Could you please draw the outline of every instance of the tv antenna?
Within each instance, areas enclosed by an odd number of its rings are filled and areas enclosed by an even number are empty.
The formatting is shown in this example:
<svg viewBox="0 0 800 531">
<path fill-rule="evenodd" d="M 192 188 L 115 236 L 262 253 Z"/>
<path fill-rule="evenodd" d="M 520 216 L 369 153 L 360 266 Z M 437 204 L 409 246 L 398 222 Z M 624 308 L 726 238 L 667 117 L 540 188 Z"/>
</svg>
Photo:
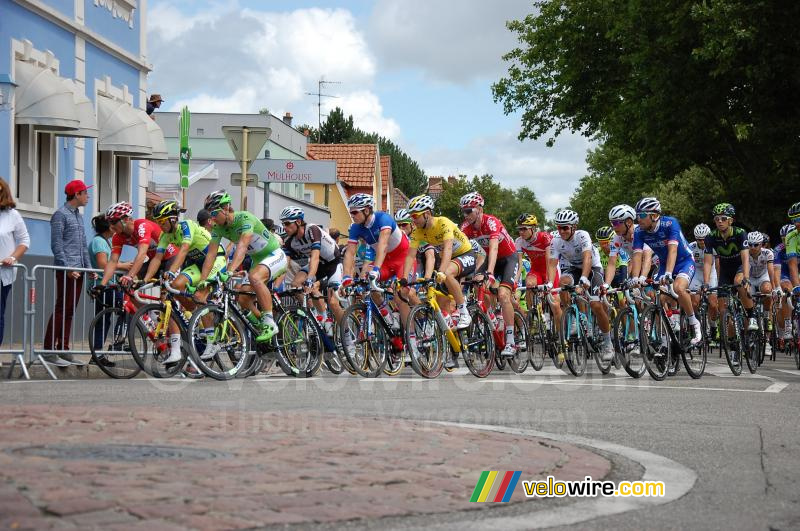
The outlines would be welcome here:
<svg viewBox="0 0 800 531">
<path fill-rule="evenodd" d="M 312 93 L 306 92 L 306 95 L 317 96 L 318 100 L 318 135 L 317 142 L 319 143 L 321 140 L 321 97 L 332 98 L 338 98 L 338 96 L 325 94 L 322 93 L 324 85 L 335 84 L 340 84 L 343 82 L 335 81 L 328 81 L 321 79 L 318 82 L 318 89 L 317 93 Z"/>
</svg>

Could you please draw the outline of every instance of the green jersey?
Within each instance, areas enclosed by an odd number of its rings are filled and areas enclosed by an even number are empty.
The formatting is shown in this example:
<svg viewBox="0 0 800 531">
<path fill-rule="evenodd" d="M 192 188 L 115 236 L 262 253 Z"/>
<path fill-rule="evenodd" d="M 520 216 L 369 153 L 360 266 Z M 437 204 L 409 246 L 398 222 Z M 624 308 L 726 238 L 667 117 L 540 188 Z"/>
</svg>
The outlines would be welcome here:
<svg viewBox="0 0 800 531">
<path fill-rule="evenodd" d="M 785 240 L 785 251 L 787 258 L 796 257 L 800 255 L 800 233 L 795 228 L 787 233 Z"/>
<path fill-rule="evenodd" d="M 252 234 L 246 253 L 256 262 L 259 262 L 281 246 L 279 238 L 265 228 L 261 221 L 248 211 L 235 211 L 232 223 L 225 225 L 218 224 L 213 227 L 210 240 L 218 244 L 224 238 L 237 244 L 242 236 L 246 234 Z"/>
<path fill-rule="evenodd" d="M 164 253 L 171 243 L 178 249 L 184 244 L 189 244 L 189 250 L 184 265 L 187 266 L 193 264 L 202 264 L 206 256 L 209 243 L 211 237 L 207 230 L 192 220 L 185 220 L 177 223 L 174 231 L 169 233 L 163 230 L 159 239 L 157 249 L 157 253 Z"/>
<path fill-rule="evenodd" d="M 627 267 L 629 261 L 629 257 L 625 251 L 619 248 L 616 258 L 616 268 Z M 609 256 L 599 245 L 595 245 L 598 251 L 602 268 L 605 272 L 608 264 Z"/>
</svg>

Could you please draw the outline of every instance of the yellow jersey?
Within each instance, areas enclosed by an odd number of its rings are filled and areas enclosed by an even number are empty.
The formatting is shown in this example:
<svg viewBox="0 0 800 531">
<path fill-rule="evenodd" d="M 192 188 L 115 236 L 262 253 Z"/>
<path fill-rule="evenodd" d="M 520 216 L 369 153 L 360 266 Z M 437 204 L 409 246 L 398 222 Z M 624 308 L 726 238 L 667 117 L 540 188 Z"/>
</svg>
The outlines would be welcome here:
<svg viewBox="0 0 800 531">
<path fill-rule="evenodd" d="M 410 239 L 410 247 L 416 249 L 420 247 L 420 244 L 427 244 L 436 248 L 438 252 L 441 252 L 444 241 L 448 240 L 452 240 L 452 258 L 465 254 L 473 249 L 466 235 L 449 219 L 445 217 L 432 217 L 430 227 L 421 229 L 416 227 L 412 231 Z"/>
</svg>

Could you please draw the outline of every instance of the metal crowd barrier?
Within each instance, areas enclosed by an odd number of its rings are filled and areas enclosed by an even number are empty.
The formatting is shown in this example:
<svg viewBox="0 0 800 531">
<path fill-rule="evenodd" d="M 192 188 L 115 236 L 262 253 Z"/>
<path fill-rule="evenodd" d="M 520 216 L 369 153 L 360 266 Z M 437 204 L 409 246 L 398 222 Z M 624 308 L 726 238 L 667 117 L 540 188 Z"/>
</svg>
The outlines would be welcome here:
<svg viewBox="0 0 800 531">
<path fill-rule="evenodd" d="M 28 349 L 30 334 L 28 278 L 28 268 L 23 264 L 16 264 L 12 266 L 1 266 L 14 268 L 17 274 L 7 298 L 4 319 L 3 339 L 0 343 L 0 355 L 11 355 L 13 360 L 8 371 L 8 377 L 10 377 L 16 364 L 20 365 L 22 373 L 28 380 L 30 378 L 24 357 Z M 20 303 L 25 311 L 19 312 Z"/>
</svg>

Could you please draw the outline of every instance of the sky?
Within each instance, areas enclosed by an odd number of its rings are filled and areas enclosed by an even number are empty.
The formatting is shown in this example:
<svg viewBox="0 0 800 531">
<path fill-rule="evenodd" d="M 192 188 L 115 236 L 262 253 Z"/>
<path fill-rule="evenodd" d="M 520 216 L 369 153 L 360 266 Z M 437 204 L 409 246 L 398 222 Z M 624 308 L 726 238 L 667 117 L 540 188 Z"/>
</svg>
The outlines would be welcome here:
<svg viewBox="0 0 800 531">
<path fill-rule="evenodd" d="M 530 186 L 549 213 L 565 205 L 586 170 L 585 157 L 590 141 L 578 135 L 561 134 L 552 148 L 545 146 L 545 140 L 520 142 L 517 138 L 520 128 L 519 114 L 505 116 L 501 105 L 493 102 L 490 86 L 508 71 L 502 55 L 517 46 L 516 37 L 504 27 L 507 20 L 521 19 L 532 11 L 532 2 L 516 0 L 477 1 L 409 0 L 346 1 L 342 0 L 249 1 L 151 0 L 148 4 L 148 60 L 154 67 L 148 78 L 149 92 L 161 94 L 166 100 L 161 109 L 175 111 L 187 104 L 192 112 L 252 113 L 266 107 L 277 117 L 291 111 L 295 124 L 317 124 L 317 98 L 306 94 L 318 92 L 318 80 L 332 81 L 321 91 L 337 98 L 322 98 L 322 115 L 339 105 L 359 128 L 390 138 L 420 164 L 427 175 L 491 174 L 506 187 Z"/>
</svg>

